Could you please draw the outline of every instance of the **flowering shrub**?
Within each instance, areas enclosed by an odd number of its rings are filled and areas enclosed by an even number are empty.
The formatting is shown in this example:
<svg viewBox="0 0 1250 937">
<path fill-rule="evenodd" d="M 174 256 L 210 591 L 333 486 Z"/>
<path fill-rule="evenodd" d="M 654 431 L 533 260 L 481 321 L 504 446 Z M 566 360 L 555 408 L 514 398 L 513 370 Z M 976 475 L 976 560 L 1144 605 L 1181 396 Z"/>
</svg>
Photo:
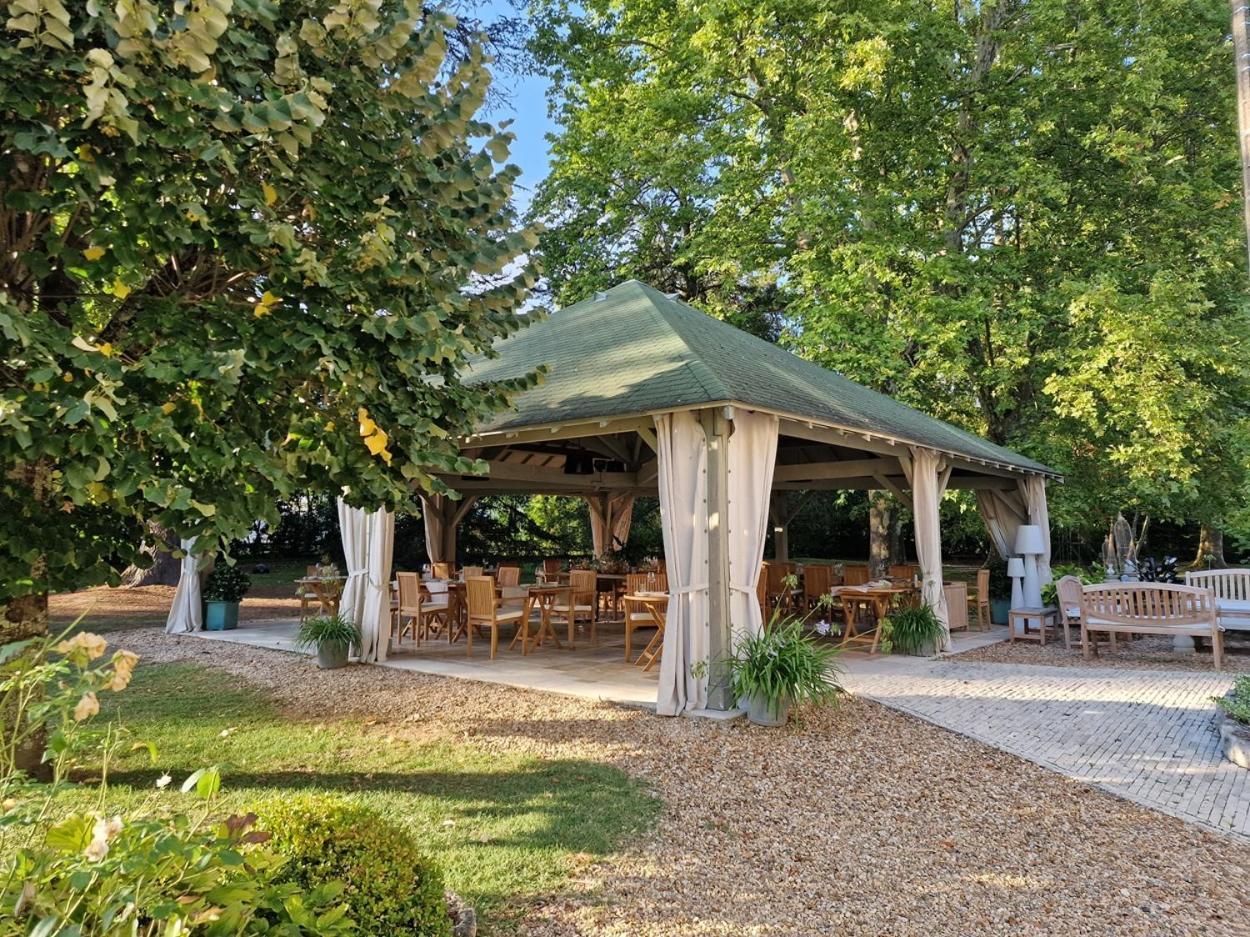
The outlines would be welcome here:
<svg viewBox="0 0 1250 937">
<path fill-rule="evenodd" d="M 205 601 L 217 601 L 236 602 L 241 601 L 251 585 L 250 577 L 240 566 L 221 564 L 215 566 L 206 579 L 202 594 Z"/>
<path fill-rule="evenodd" d="M 269 848 L 291 860 L 280 873 L 282 880 L 308 890 L 339 880 L 346 882 L 345 899 L 353 917 L 361 923 L 362 933 L 382 935 L 404 934 L 416 937 L 450 937 L 451 929 L 440 870 L 429 861 L 406 830 L 355 799 L 319 794 L 301 794 L 268 801 L 254 806 L 262 827 L 273 835 Z"/>
<path fill-rule="evenodd" d="M 268 834 L 254 830 L 255 815 L 215 819 L 221 772 L 215 767 L 197 770 L 182 784 L 182 795 L 193 795 L 194 810 L 163 802 L 180 794 L 164 791 L 172 779 L 160 777 L 148 801 L 125 817 L 96 810 L 57 817 L 55 798 L 71 767 L 93 757 L 101 773 L 99 804 L 105 803 L 109 763 L 127 737 L 119 724 L 93 731 L 89 722 L 99 714 L 99 693 L 126 689 L 139 658 L 126 650 L 107 655 L 106 641 L 99 636 L 82 632 L 70 638 L 36 639 L 0 646 L 0 834 L 9 848 L 0 861 L 0 937 L 22 934 L 71 934 L 87 937 L 179 935 L 336 935 L 354 932 L 354 923 L 341 901 L 342 884 L 326 880 L 306 889 L 283 879 L 285 859 L 264 847 Z M 35 783 L 21 769 L 25 753 L 33 746 L 42 746 L 41 763 L 50 769 L 51 784 Z"/>
</svg>

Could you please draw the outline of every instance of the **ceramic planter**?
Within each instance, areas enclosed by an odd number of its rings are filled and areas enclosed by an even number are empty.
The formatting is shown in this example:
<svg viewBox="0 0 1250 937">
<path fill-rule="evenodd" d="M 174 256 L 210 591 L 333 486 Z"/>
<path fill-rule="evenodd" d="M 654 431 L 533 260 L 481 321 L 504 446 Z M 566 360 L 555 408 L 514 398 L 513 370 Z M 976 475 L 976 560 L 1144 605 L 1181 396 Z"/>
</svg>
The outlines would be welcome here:
<svg viewBox="0 0 1250 937">
<path fill-rule="evenodd" d="M 236 601 L 227 601 L 205 600 L 204 605 L 204 630 L 225 631 L 237 629 L 240 603 Z"/>
<path fill-rule="evenodd" d="M 751 695 L 744 698 L 741 703 L 745 704 L 747 720 L 754 724 L 769 727 L 777 727 L 787 724 L 790 706 L 788 699 L 783 702 L 774 710 L 762 696 Z"/>
<path fill-rule="evenodd" d="M 992 598 L 990 604 L 990 617 L 993 624 L 1003 625 L 1007 624 L 1009 610 L 1011 604 L 1009 599 L 1004 599 Z"/>
<path fill-rule="evenodd" d="M 319 669 L 338 669 L 347 665 L 350 645 L 346 643 L 328 642 L 317 645 L 317 661 Z"/>
</svg>

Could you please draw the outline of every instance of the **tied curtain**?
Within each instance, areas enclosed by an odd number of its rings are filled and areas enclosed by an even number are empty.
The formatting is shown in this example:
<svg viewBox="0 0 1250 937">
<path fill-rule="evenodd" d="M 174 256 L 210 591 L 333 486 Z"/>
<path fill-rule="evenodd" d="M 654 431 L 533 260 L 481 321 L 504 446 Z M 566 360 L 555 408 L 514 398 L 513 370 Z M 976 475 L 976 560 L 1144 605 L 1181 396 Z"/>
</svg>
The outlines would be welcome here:
<svg viewBox="0 0 1250 937">
<path fill-rule="evenodd" d="M 918 562 L 922 573 L 922 599 L 934 612 L 942 626 L 941 650 L 948 649 L 950 642 L 950 616 L 943 585 L 940 520 L 939 506 L 952 470 L 945 458 L 932 450 L 912 447 L 908 476 L 912 491 L 916 549 Z M 908 468 L 907 460 L 903 460 L 904 469 Z"/>
<path fill-rule="evenodd" d="M 166 633 L 171 634 L 191 633 L 200 630 L 203 626 L 198 557 L 191 552 L 195 543 L 195 538 L 181 539 L 180 546 L 183 553 L 180 565 L 180 576 L 166 624 Z"/>
<path fill-rule="evenodd" d="M 602 557 L 605 553 L 623 549 L 628 541 L 635 498 L 633 494 L 622 493 L 613 495 L 601 494 L 583 496 L 589 509 L 593 548 L 596 557 Z"/>
<path fill-rule="evenodd" d="M 764 624 L 756 593 L 770 517 L 769 511 L 778 440 L 779 419 L 775 416 L 736 409 L 733 424 L 733 432 L 728 443 L 728 462 L 730 622 L 735 650 L 740 637 L 759 635 Z"/>
<path fill-rule="evenodd" d="M 677 716 L 688 709 L 705 708 L 707 699 L 707 672 L 697 675 L 691 669 L 696 662 L 707 660 L 709 646 L 708 576 L 707 444 L 704 429 L 694 413 L 688 411 L 655 416 L 658 465 L 657 481 L 669 588 L 669 598 L 657 696 L 657 714 Z"/>
<path fill-rule="evenodd" d="M 670 593 L 657 697 L 657 713 L 675 715 L 707 706 L 707 675 L 710 664 L 708 454 L 707 437 L 696 413 L 680 412 L 656 417 L 659 495 Z M 756 594 L 769 518 L 769 504 L 778 437 L 778 418 L 739 409 L 734 415 L 726 449 L 728 510 L 727 515 L 728 602 L 732 645 L 747 634 L 758 634 L 763 625 Z"/>
<path fill-rule="evenodd" d="M 1040 581 L 1043 585 L 1053 580 L 1050 566 L 1052 556 L 1046 484 L 1046 480 L 1039 476 L 1029 476 L 1023 479 L 1017 479 L 1015 489 L 982 489 L 977 492 L 978 507 L 991 539 L 1000 558 L 1005 560 L 1015 553 L 1015 542 L 1019 527 L 1027 523 L 1040 527 L 1043 536 L 1044 552 L 1039 558 Z"/>
<path fill-rule="evenodd" d="M 350 507 L 339 497 L 338 511 L 347 575 L 340 603 L 341 614 L 358 625 L 362 637 L 359 658 L 362 662 L 385 661 L 390 635 L 390 579 L 394 533 L 394 515 L 386 510 L 371 511 Z"/>
<path fill-rule="evenodd" d="M 476 501 L 476 496 L 469 496 L 457 501 L 444 494 L 421 495 L 422 513 L 427 555 L 430 562 L 456 562 L 457 528 L 460 519 Z"/>
</svg>

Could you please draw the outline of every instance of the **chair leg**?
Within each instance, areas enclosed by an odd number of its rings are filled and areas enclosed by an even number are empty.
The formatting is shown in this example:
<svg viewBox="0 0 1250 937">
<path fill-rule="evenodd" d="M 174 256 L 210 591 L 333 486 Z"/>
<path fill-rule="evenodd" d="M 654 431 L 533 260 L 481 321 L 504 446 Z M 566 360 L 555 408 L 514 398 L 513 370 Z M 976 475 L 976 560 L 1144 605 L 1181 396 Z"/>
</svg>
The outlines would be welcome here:
<svg viewBox="0 0 1250 937">
<path fill-rule="evenodd" d="M 1214 668 L 1217 671 L 1222 670 L 1223 647 L 1223 640 L 1222 633 L 1218 625 L 1214 629 L 1212 635 L 1212 648 Z"/>
<path fill-rule="evenodd" d="M 632 638 L 633 628 L 627 618 L 625 625 L 625 632 L 624 639 L 625 643 L 624 650 L 624 659 L 626 663 L 630 662 L 632 647 Z"/>
<path fill-rule="evenodd" d="M 491 625 L 491 642 L 490 659 L 494 660 L 497 654 L 498 642 L 498 623 L 492 622 Z"/>
</svg>

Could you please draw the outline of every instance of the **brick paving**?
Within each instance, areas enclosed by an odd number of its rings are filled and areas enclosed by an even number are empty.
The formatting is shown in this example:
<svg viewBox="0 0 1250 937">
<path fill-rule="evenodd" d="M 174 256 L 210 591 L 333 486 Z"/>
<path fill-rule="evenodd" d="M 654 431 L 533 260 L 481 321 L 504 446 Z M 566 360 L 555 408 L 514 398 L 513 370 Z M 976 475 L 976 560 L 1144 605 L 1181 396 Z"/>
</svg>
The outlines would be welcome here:
<svg viewBox="0 0 1250 937">
<path fill-rule="evenodd" d="M 1211 697 L 1225 693 L 1233 679 L 1225 674 L 1144 670 L 1052 667 L 892 657 L 870 658 L 857 655 L 849 660 L 844 684 L 853 692 L 1019 756 L 1078 780 L 1154 809 L 1250 843 L 1250 773 L 1223 758 Z"/>
</svg>

